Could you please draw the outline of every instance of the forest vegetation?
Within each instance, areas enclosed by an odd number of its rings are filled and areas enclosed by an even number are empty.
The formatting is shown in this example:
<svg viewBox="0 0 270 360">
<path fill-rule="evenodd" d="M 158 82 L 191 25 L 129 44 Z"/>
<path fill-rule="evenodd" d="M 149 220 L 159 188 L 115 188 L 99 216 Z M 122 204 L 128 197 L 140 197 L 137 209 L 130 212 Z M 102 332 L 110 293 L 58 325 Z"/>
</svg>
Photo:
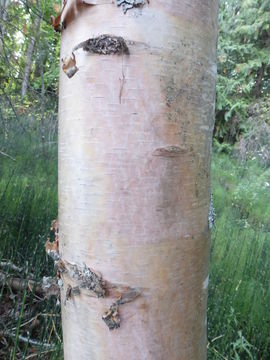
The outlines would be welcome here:
<svg viewBox="0 0 270 360">
<path fill-rule="evenodd" d="M 212 233 L 211 266 L 208 307 L 208 359 L 270 359 L 270 125 L 270 0 L 221 0 L 219 16 L 218 71 L 216 110 L 216 122 L 214 131 L 212 165 L 212 189 L 216 220 Z M 58 296 L 48 290 L 47 278 L 54 275 L 53 261 L 47 257 L 44 246 L 47 239 L 54 237 L 54 231 L 50 228 L 52 220 L 57 217 L 57 108 L 60 36 L 51 25 L 50 16 L 59 14 L 61 1 L 29 0 L 1 0 L 0 23 L 0 285 L 0 359 L 7 359 L 62 359 L 61 316 Z"/>
</svg>

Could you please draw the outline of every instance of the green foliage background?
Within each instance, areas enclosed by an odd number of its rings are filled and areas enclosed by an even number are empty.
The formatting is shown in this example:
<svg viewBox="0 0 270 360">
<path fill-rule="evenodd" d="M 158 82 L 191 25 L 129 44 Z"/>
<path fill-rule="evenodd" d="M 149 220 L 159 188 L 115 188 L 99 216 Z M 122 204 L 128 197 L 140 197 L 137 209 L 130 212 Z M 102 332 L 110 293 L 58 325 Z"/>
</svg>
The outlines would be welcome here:
<svg viewBox="0 0 270 360">
<path fill-rule="evenodd" d="M 269 95 L 270 85 L 270 5 L 269 0 L 260 0 L 224 1 L 220 1 L 219 26 L 218 61 L 218 71 L 216 115 L 215 137 L 220 142 L 227 142 L 234 143 L 247 130 L 246 121 L 248 117 L 248 106 L 257 99 Z"/>
</svg>

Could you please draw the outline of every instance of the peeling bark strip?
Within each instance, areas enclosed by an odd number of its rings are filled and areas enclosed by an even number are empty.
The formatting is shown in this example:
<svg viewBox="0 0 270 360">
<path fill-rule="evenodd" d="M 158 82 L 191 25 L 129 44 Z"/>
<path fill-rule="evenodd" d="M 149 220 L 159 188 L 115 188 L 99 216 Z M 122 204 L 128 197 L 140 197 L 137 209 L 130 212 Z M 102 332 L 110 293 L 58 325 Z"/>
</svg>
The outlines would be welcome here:
<svg viewBox="0 0 270 360">
<path fill-rule="evenodd" d="M 137 7 L 141 7 L 147 3 L 149 3 L 149 0 L 117 0 L 117 6 L 122 6 L 123 12 L 126 14 L 127 11 L 133 8 Z"/>
<path fill-rule="evenodd" d="M 62 64 L 63 62 L 62 68 L 66 75 L 70 78 L 74 76 L 79 69 L 76 65 L 76 60 L 74 52 L 81 48 L 85 51 L 93 54 L 106 55 L 119 55 L 123 54 L 128 55 L 129 53 L 129 49 L 124 38 L 117 36 L 105 34 L 94 38 L 91 38 L 79 44 L 73 48 L 72 55 L 62 59 Z"/>
<path fill-rule="evenodd" d="M 133 288 L 119 284 L 114 284 L 107 281 L 103 280 L 102 276 L 98 274 L 84 264 L 82 267 L 68 262 L 61 259 L 59 252 L 59 234 L 58 219 L 52 221 L 50 230 L 54 231 L 55 239 L 52 243 L 48 238 L 45 245 L 46 253 L 54 260 L 54 264 L 57 272 L 58 284 L 56 284 L 56 279 L 44 278 L 44 289 L 52 291 L 51 287 L 55 293 L 55 287 L 58 295 L 59 289 L 63 287 L 63 275 L 67 275 L 70 282 L 75 282 L 75 286 L 68 284 L 67 285 L 65 292 L 64 304 L 66 305 L 67 301 L 81 294 L 81 290 L 88 290 L 87 294 L 93 297 L 101 298 L 108 297 L 118 298 L 103 315 L 102 318 L 111 331 L 112 330 L 120 327 L 121 319 L 117 308 L 121 305 L 131 302 L 141 294 L 141 289 L 137 288 Z"/>
<path fill-rule="evenodd" d="M 113 330 L 119 328 L 120 326 L 120 321 L 121 323 L 120 316 L 118 310 L 118 305 L 115 303 L 113 303 L 108 311 L 106 311 L 102 317 L 102 319 L 106 324 L 108 326 L 109 330 Z"/>
<path fill-rule="evenodd" d="M 51 14 L 50 20 L 51 24 L 56 32 L 61 32 L 62 28 L 61 17 L 67 3 L 67 0 L 64 0 L 62 8 L 59 14 L 55 17 L 52 15 Z"/>
<path fill-rule="evenodd" d="M 50 21 L 50 22 L 56 32 L 61 32 L 64 27 L 65 29 L 65 19 L 62 19 L 62 15 L 64 11 L 67 4 L 67 0 L 64 0 L 62 8 L 58 15 L 56 17 L 52 15 L 51 14 Z M 101 2 L 98 0 L 76 0 L 74 5 L 72 5 L 76 7 L 84 5 L 95 5 L 109 3 L 107 2 L 101 1 Z M 73 7 L 70 9 L 74 11 L 74 8 Z"/>
<path fill-rule="evenodd" d="M 59 252 L 59 230 L 58 219 L 54 219 L 51 224 L 50 229 L 50 231 L 53 231 L 54 233 L 55 238 L 53 242 L 51 242 L 49 238 L 47 240 L 45 244 L 45 249 L 47 254 L 51 257 L 52 257 L 55 262 L 59 260 L 60 259 Z"/>
<path fill-rule="evenodd" d="M 121 321 L 120 316 L 118 310 L 119 306 L 130 302 L 134 300 L 139 296 L 141 292 L 139 290 L 130 288 L 130 290 L 122 295 L 119 299 L 110 306 L 110 309 L 105 312 L 102 317 L 103 320 L 111 331 L 112 330 L 119 328 L 120 326 Z"/>
<path fill-rule="evenodd" d="M 168 147 L 157 148 L 152 154 L 153 156 L 170 157 L 176 157 L 187 152 L 187 150 L 186 148 L 182 148 L 178 146 L 166 146 Z"/>
</svg>

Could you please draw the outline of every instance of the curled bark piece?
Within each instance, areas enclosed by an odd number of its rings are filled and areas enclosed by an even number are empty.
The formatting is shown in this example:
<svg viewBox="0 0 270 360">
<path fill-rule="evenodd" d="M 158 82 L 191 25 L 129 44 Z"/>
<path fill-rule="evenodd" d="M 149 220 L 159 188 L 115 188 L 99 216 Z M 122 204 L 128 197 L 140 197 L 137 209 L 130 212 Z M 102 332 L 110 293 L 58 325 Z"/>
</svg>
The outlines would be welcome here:
<svg viewBox="0 0 270 360">
<path fill-rule="evenodd" d="M 76 58 L 74 53 L 72 51 L 72 55 L 67 57 L 64 59 L 62 59 L 62 68 L 65 73 L 69 78 L 73 77 L 78 70 L 79 70 L 77 66 L 76 65 Z"/>
<path fill-rule="evenodd" d="M 46 252 L 49 256 L 53 258 L 54 261 L 58 261 L 60 259 L 59 252 L 59 240 L 58 242 L 59 234 L 58 219 L 54 219 L 56 220 L 53 220 L 50 227 L 50 231 L 54 231 L 55 240 L 52 243 L 49 238 L 47 240 L 45 244 L 45 248 Z"/>
<path fill-rule="evenodd" d="M 129 54 L 129 50 L 127 45 L 125 41 L 122 37 L 112 35 L 104 34 L 94 38 L 91 38 L 81 43 L 74 47 L 73 52 L 81 48 L 85 51 L 95 54 L 111 55 L 112 54 Z"/>
<path fill-rule="evenodd" d="M 55 236 L 58 235 L 59 231 L 59 227 L 58 218 L 56 219 L 54 219 L 51 224 L 50 230 L 55 232 Z"/>
<path fill-rule="evenodd" d="M 51 24 L 56 32 L 61 32 L 63 27 L 64 29 L 65 27 L 65 19 L 62 18 L 63 13 L 67 3 L 67 0 L 64 0 L 62 9 L 61 10 L 59 14 L 55 17 L 52 15 L 51 14 L 50 20 Z M 83 5 L 96 5 L 105 3 L 98 0 L 76 0 L 69 10 L 70 12 L 74 12 L 74 7 L 77 8 Z M 66 14 L 67 15 L 63 17 L 65 17 L 68 15 Z"/>
<path fill-rule="evenodd" d="M 55 16 L 51 15 L 50 20 L 51 24 L 56 32 L 61 32 L 62 28 L 61 19 L 62 14 L 65 8 L 67 1 L 68 0 L 64 0 L 63 5 L 63 6 L 60 12 L 57 16 L 58 17 L 53 17 Z"/>
<path fill-rule="evenodd" d="M 58 261 L 60 257 L 59 258 L 59 253 L 58 249 L 59 245 L 58 243 L 58 239 L 52 242 L 48 239 L 45 244 L 46 253 L 55 261 Z"/>
</svg>

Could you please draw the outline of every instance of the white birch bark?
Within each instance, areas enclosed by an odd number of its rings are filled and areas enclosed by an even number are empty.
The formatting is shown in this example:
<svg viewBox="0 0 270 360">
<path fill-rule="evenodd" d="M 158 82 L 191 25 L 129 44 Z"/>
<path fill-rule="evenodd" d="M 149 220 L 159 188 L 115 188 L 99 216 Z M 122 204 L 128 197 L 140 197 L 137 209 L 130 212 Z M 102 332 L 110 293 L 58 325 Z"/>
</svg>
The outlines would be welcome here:
<svg viewBox="0 0 270 360">
<path fill-rule="evenodd" d="M 150 0 L 149 4 L 123 12 L 122 8 L 110 3 L 104 4 L 75 6 L 75 1 L 68 3 L 63 16 L 66 27 L 62 33 L 61 58 L 68 56 L 76 45 L 90 38 L 106 34 L 124 37 L 131 55 L 101 55 L 88 53 L 81 48 L 75 52 L 78 72 L 69 79 L 61 69 L 59 96 L 59 194 L 60 256 L 67 269 L 63 274 L 62 307 L 65 360 L 201 360 L 206 359 L 206 314 L 209 248 L 208 216 L 210 193 L 210 149 L 214 122 L 216 65 L 217 20 L 218 3 L 214 0 Z M 131 301 L 119 306 L 120 327 L 110 331 L 101 317 L 122 294 L 134 289 L 140 294 Z M 105 281 L 105 298 L 101 290 L 89 291 L 82 286 L 83 272 L 88 267 Z M 77 288 L 73 297 L 71 287 Z M 115 284 L 117 291 L 112 290 L 111 284 Z"/>
</svg>

